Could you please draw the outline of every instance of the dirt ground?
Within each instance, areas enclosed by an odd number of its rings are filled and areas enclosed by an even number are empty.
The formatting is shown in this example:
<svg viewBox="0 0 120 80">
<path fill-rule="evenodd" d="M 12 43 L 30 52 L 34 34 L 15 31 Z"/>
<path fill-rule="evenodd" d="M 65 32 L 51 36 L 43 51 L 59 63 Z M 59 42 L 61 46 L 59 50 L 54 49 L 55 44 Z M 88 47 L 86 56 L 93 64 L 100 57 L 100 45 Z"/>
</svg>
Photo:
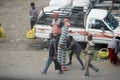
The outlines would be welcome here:
<svg viewBox="0 0 120 80">
<path fill-rule="evenodd" d="M 45 50 L 37 50 L 36 47 L 38 43 L 42 42 L 42 39 L 37 38 L 35 39 L 26 39 L 26 32 L 30 30 L 29 18 L 29 14 L 30 2 L 34 1 L 36 3 L 36 7 L 40 9 L 38 10 L 41 10 L 41 8 L 47 6 L 49 1 L 50 0 L 0 0 L 0 21 L 6 32 L 7 36 L 5 39 L 0 38 L 0 80 L 119 80 L 120 76 L 120 66 L 115 66 L 110 64 L 108 60 L 97 61 L 93 61 L 93 63 L 101 70 L 97 73 L 96 73 L 90 70 L 90 72 L 91 76 L 87 78 L 82 75 L 84 75 L 84 71 L 79 70 L 80 67 L 78 61 L 75 59 L 73 59 L 73 65 L 69 66 L 68 67 L 69 71 L 66 72 L 62 75 L 57 74 L 57 71 L 54 71 L 53 66 L 55 65 L 50 66 L 49 70 L 47 75 L 41 75 L 47 56 L 48 50 L 44 49 Z M 84 62 L 86 61 L 84 60 L 83 60 Z"/>
<path fill-rule="evenodd" d="M 0 50 L 27 50 L 33 50 L 33 46 L 37 45 L 35 44 L 41 41 L 41 39 L 36 39 L 32 40 L 30 39 L 26 39 L 26 32 L 30 30 L 29 16 L 30 2 L 32 2 L 32 1 L 36 3 L 36 6 L 39 10 L 40 11 L 42 7 L 44 7 L 48 5 L 48 1 L 50 0 L 0 0 L 0 21 L 6 32 L 7 36 L 5 39 L 0 39 Z"/>
</svg>

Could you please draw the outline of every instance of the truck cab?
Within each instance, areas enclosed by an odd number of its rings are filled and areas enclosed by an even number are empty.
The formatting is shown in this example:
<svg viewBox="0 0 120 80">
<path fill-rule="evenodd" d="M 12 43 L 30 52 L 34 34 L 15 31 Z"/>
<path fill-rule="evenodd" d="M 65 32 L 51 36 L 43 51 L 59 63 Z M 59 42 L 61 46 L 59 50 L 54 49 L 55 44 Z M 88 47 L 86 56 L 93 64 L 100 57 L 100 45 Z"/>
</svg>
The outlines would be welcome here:
<svg viewBox="0 0 120 80">
<path fill-rule="evenodd" d="M 110 13 L 109 14 L 107 10 L 97 9 L 92 9 L 88 15 L 87 17 L 86 24 L 86 31 L 87 31 L 92 34 L 93 34 L 94 41 L 98 43 L 101 43 L 102 40 L 102 43 L 106 43 L 106 44 L 110 41 L 113 36 L 120 36 L 119 32 L 120 34 L 120 30 L 119 23 Z"/>
</svg>

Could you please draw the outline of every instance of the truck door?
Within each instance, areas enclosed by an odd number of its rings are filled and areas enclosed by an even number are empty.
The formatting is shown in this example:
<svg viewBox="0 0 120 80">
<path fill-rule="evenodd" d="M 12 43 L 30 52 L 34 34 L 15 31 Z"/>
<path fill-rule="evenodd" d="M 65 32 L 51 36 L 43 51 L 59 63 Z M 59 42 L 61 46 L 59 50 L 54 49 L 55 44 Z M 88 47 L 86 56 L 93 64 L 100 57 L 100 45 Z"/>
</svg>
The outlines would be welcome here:
<svg viewBox="0 0 120 80">
<path fill-rule="evenodd" d="M 90 26 L 89 31 L 92 35 L 93 33 L 93 38 L 96 43 L 105 43 L 105 44 L 109 42 L 109 39 L 110 41 L 113 35 L 113 33 L 112 30 L 111 32 L 109 28 L 108 30 L 108 27 L 104 24 L 102 20 L 93 20 L 91 23 L 91 28 Z"/>
</svg>

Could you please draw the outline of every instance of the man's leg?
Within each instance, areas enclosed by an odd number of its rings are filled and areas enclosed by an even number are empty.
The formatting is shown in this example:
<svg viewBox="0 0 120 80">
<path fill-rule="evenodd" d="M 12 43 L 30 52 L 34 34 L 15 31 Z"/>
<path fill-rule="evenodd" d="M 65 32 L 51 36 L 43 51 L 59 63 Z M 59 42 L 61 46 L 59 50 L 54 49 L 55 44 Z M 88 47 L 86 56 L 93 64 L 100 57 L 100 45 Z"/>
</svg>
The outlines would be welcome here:
<svg viewBox="0 0 120 80">
<path fill-rule="evenodd" d="M 84 68 L 84 66 L 83 62 L 80 57 L 80 53 L 76 53 L 77 57 L 77 59 L 81 65 L 82 66 L 81 70 L 85 69 Z"/>
<path fill-rule="evenodd" d="M 51 57 L 48 57 L 48 59 L 46 63 L 45 67 L 42 73 L 42 74 L 46 74 L 49 67 L 53 60 Z"/>
<path fill-rule="evenodd" d="M 62 68 L 60 64 L 57 59 L 54 59 L 53 57 L 53 59 L 55 66 L 55 70 L 59 70 L 59 74 L 63 73 Z"/>
<path fill-rule="evenodd" d="M 98 72 L 100 70 L 98 68 L 94 66 L 91 62 L 94 56 L 92 54 L 90 57 L 89 67 L 95 71 Z"/>
<path fill-rule="evenodd" d="M 31 25 L 31 29 L 33 29 L 34 24 L 35 26 L 36 21 L 30 21 Z"/>
<path fill-rule="evenodd" d="M 89 76 L 89 68 L 90 60 L 90 56 L 88 54 L 86 57 L 85 70 L 85 76 Z"/>
<path fill-rule="evenodd" d="M 71 51 L 69 55 L 69 63 L 67 65 L 73 64 L 72 63 L 72 59 L 73 51 Z"/>
</svg>

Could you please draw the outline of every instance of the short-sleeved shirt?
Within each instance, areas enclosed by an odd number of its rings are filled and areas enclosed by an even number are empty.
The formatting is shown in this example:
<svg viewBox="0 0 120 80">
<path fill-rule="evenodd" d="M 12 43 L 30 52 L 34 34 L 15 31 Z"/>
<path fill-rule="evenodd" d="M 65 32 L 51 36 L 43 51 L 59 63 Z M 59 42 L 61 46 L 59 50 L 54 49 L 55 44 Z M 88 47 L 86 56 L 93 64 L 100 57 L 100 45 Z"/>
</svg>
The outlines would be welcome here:
<svg viewBox="0 0 120 80">
<path fill-rule="evenodd" d="M 34 9 L 30 9 L 30 15 L 31 19 L 30 17 L 31 21 L 36 21 L 37 19 L 38 13 L 38 9 L 36 8 Z"/>
</svg>

